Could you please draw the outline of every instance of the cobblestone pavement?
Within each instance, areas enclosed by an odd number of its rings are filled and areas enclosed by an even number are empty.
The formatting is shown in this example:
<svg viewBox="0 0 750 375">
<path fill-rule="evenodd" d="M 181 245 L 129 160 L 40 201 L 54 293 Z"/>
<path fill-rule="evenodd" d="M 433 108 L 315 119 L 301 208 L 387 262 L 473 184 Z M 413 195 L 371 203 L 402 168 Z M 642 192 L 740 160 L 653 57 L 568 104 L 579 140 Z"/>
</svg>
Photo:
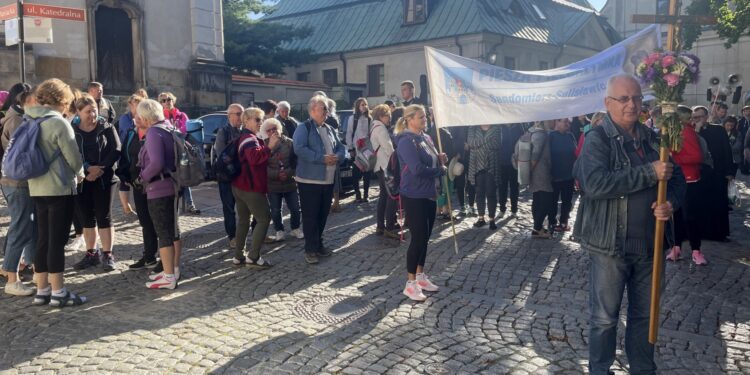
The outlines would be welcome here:
<svg viewBox="0 0 750 375">
<path fill-rule="evenodd" d="M 233 267 L 224 236 L 218 192 L 212 183 L 193 190 L 202 215 L 180 217 L 186 248 L 182 268 L 183 280 L 176 291 L 145 290 L 146 271 L 129 271 L 126 267 L 141 256 L 141 236 L 137 221 L 126 219 L 116 209 L 117 242 L 115 250 L 119 262 L 115 272 L 66 270 L 67 286 L 90 297 L 90 304 L 76 308 L 31 307 L 29 298 L 0 296 L 0 373 L 120 373 L 393 374 L 579 374 L 587 371 L 588 256 L 566 237 L 550 240 L 529 239 L 530 204 L 524 201 L 518 219 L 503 217 L 496 232 L 473 228 L 468 219 L 457 224 L 459 254 L 454 254 L 450 226 L 440 222 L 431 241 L 426 271 L 442 289 L 423 303 L 412 303 L 400 294 L 405 280 L 405 246 L 374 235 L 374 203 L 356 206 L 347 198 L 344 212 L 331 215 L 325 237 L 336 254 L 311 267 L 302 260 L 302 242 L 297 239 L 263 247 L 264 254 L 277 266 L 265 271 Z M 686 261 L 668 265 L 657 358 L 663 374 L 750 374 L 750 265 L 739 260 L 750 255 L 750 212 L 747 205 L 732 212 L 733 243 L 706 243 L 704 249 L 710 265 L 696 269 Z M 614 372 L 625 374 L 626 356 L 619 349 Z M 7 209 L 0 205 L 0 236 L 7 230 Z M 72 265 L 82 254 L 68 253 L 67 264 Z M 746 202 L 750 202 L 750 191 L 742 185 Z M 620 327 L 620 349 L 624 326 Z"/>
</svg>

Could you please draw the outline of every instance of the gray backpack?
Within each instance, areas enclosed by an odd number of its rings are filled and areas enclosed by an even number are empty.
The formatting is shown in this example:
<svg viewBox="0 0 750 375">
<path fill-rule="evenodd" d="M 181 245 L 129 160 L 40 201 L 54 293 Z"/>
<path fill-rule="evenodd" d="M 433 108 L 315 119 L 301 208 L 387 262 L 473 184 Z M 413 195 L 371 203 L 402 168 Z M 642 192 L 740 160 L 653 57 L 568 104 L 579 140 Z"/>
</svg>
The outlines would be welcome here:
<svg viewBox="0 0 750 375">
<path fill-rule="evenodd" d="M 171 177 L 177 184 L 179 188 L 197 186 L 205 180 L 206 171 L 204 153 L 198 142 L 189 140 L 187 136 L 183 134 L 174 127 L 169 127 L 162 124 L 154 125 L 171 136 L 174 143 L 175 163 L 175 172 L 171 172 Z"/>
</svg>

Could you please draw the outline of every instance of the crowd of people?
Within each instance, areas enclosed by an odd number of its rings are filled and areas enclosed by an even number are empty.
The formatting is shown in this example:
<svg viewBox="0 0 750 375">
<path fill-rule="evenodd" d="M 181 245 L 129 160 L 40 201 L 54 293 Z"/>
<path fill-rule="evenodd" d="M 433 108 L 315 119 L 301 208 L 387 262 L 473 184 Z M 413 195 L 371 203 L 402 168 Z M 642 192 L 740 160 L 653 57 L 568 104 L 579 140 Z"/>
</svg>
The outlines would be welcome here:
<svg viewBox="0 0 750 375">
<path fill-rule="evenodd" d="M 262 254 L 263 243 L 291 238 L 304 240 L 304 260 L 311 265 L 332 254 L 324 239 L 328 215 L 341 210 L 342 185 L 339 166 L 347 159 L 353 161 L 355 204 L 368 203 L 371 179 L 377 178 L 379 189 L 375 214 L 375 234 L 396 240 L 404 238 L 404 230 L 409 230 L 405 295 L 420 302 L 439 288 L 424 274 L 428 243 L 436 220 L 474 218 L 473 227 L 495 229 L 509 207 L 511 216 L 518 216 L 520 187 L 526 187 L 531 194 L 531 237 L 544 240 L 571 230 L 571 212 L 577 195 L 583 198 L 573 238 L 599 248 L 617 238 L 617 249 L 640 254 L 649 246 L 640 241 L 619 240 L 622 230 L 604 230 L 605 222 L 587 222 L 586 212 L 600 206 L 597 195 L 611 199 L 623 188 L 615 186 L 617 173 L 598 175 L 598 168 L 636 168 L 646 175 L 640 179 L 630 175 L 621 183 L 640 186 L 671 174 L 645 147 L 647 134 L 622 132 L 615 106 L 624 105 L 648 129 L 657 125 L 659 109 L 642 110 L 642 96 L 607 96 L 607 112 L 526 124 L 463 126 L 437 129 L 425 101 L 414 96 L 414 83 L 402 82 L 403 105 L 396 108 L 393 102 L 370 106 L 366 98 L 357 98 L 346 124 L 339 124 L 334 100 L 317 91 L 307 104 L 308 119 L 301 122 L 290 116 L 290 103 L 269 101 L 247 108 L 236 102 L 227 107 L 227 125 L 218 129 L 213 147 L 213 162 L 237 163 L 236 173 L 217 182 L 228 246 L 234 250 L 233 264 L 264 268 L 273 266 Z M 170 92 L 160 92 L 153 101 L 142 88 L 128 98 L 128 110 L 118 118 L 112 104 L 103 97 L 103 85 L 93 81 L 83 93 L 54 78 L 38 85 L 16 84 L 2 97 L 2 150 L 8 153 L 15 131 L 21 126 L 39 125 L 38 147 L 49 162 L 45 174 L 17 182 L 4 175 L 1 184 L 11 215 L 3 267 L 8 295 L 35 295 L 33 303 L 63 306 L 83 304 L 87 299 L 66 290 L 63 283 L 64 252 L 72 224 L 74 236 L 66 248 L 84 252 L 74 268 L 80 270 L 101 265 L 106 272 L 115 269 L 114 247 L 117 238 L 111 219 L 115 185 L 125 215 L 136 215 L 143 233 L 143 255 L 128 268 L 152 268 L 146 287 L 170 290 L 178 286 L 182 251 L 177 204 L 182 198 L 184 214 L 199 215 L 189 186 L 180 186 L 171 175 L 177 170 L 173 132 L 187 134 L 188 116 L 176 107 L 177 98 Z M 693 262 L 699 266 L 708 263 L 701 249 L 701 239 L 729 240 L 727 186 L 739 170 L 745 171 L 750 150 L 750 107 L 743 108 L 741 119 L 726 115 L 726 106 L 720 103 L 711 107 L 680 107 L 684 142 L 682 150 L 671 155 L 686 180 L 686 199 L 673 203 L 675 236 L 669 242 L 668 260 L 680 260 L 684 241 L 688 239 Z M 591 165 L 592 136 L 623 154 L 613 165 Z M 624 212 L 645 212 L 630 205 L 653 198 L 650 190 L 625 203 L 613 204 Z M 618 215 L 618 228 L 649 228 L 642 225 L 626 226 L 636 215 Z M 22 282 L 21 274 L 33 268 L 36 289 Z M 289 234 L 285 230 L 282 211 L 284 202 L 289 213 Z M 455 211 L 448 209 L 454 196 L 458 204 Z M 638 239 L 648 239 L 649 231 L 644 229 Z"/>
</svg>

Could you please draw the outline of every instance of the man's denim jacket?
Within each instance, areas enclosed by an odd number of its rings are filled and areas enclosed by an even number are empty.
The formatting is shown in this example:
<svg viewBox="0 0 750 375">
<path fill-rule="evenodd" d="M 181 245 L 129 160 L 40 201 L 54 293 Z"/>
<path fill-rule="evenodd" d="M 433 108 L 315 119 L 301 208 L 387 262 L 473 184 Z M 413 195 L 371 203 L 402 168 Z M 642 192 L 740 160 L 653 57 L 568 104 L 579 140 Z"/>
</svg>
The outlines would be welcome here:
<svg viewBox="0 0 750 375">
<path fill-rule="evenodd" d="M 578 181 L 583 192 L 574 229 L 573 236 L 580 240 L 583 249 L 612 256 L 624 254 L 622 248 L 627 232 L 627 211 L 629 194 L 657 185 L 658 181 L 651 163 L 633 168 L 623 146 L 624 139 L 608 114 L 601 126 L 603 131 L 590 131 L 586 136 L 582 151 L 574 167 L 574 175 Z M 679 166 L 672 162 L 674 166 L 672 177 L 668 182 L 667 193 L 667 200 L 672 203 L 675 212 L 684 201 L 686 186 L 684 176 Z M 659 152 L 659 137 L 644 125 L 637 123 L 636 128 L 641 140 L 645 140 L 644 147 L 650 147 Z M 672 243 L 674 238 L 671 219 L 665 229 L 667 243 Z"/>
</svg>

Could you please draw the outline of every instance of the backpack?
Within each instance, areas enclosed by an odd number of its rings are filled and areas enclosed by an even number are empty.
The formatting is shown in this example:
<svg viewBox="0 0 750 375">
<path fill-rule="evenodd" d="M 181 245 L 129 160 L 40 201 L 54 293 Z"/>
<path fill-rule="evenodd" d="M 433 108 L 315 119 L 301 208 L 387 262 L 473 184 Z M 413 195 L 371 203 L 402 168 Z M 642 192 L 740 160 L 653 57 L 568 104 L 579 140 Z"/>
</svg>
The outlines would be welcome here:
<svg viewBox="0 0 750 375">
<path fill-rule="evenodd" d="M 13 135 L 7 148 L 2 161 L 2 166 L 3 174 L 9 178 L 15 180 L 27 180 L 46 174 L 52 162 L 61 155 L 61 150 L 56 150 L 49 161 L 47 161 L 42 150 L 37 144 L 41 131 L 40 123 L 54 116 L 47 116 L 36 118 L 32 118 L 25 114 L 22 122 Z"/>
<path fill-rule="evenodd" d="M 217 181 L 230 183 L 231 182 L 240 175 L 242 167 L 239 158 L 240 151 L 246 144 L 247 139 L 240 144 L 240 137 L 238 137 L 229 142 L 215 160 L 212 166 L 214 175 Z"/>
<path fill-rule="evenodd" d="M 368 172 L 373 171 L 377 160 L 377 154 L 380 148 L 373 150 L 371 138 L 372 133 L 377 126 L 376 124 L 368 133 L 368 138 L 362 138 L 356 141 L 356 145 L 357 151 L 354 163 L 362 172 Z"/>
<path fill-rule="evenodd" d="M 387 192 L 390 198 L 394 199 L 398 199 L 400 195 L 400 190 L 401 171 L 400 164 L 396 150 L 391 155 L 385 170 L 383 170 L 384 183 Z"/>
<path fill-rule="evenodd" d="M 530 184 L 531 178 L 531 158 L 533 149 L 533 145 L 531 141 L 532 133 L 527 130 L 519 139 L 516 143 L 514 152 L 512 158 L 513 165 L 518 172 L 518 183 L 522 186 L 526 186 Z"/>
<path fill-rule="evenodd" d="M 128 150 L 133 141 L 135 137 L 135 129 L 129 129 L 126 133 L 125 137 L 121 146 L 121 154 L 115 174 L 122 180 L 128 183 L 132 182 L 133 180 L 130 170 L 131 170 L 132 162 Z"/>
<path fill-rule="evenodd" d="M 201 147 L 194 142 L 189 141 L 186 135 L 183 135 L 180 131 L 173 127 L 168 127 L 159 123 L 156 127 L 170 134 L 174 144 L 175 164 L 175 172 L 171 173 L 172 179 L 177 183 L 178 187 L 193 187 L 198 185 L 205 180 L 205 168 L 204 153 Z"/>
</svg>

